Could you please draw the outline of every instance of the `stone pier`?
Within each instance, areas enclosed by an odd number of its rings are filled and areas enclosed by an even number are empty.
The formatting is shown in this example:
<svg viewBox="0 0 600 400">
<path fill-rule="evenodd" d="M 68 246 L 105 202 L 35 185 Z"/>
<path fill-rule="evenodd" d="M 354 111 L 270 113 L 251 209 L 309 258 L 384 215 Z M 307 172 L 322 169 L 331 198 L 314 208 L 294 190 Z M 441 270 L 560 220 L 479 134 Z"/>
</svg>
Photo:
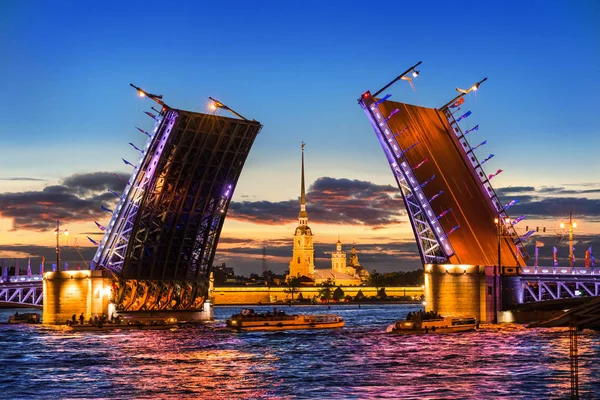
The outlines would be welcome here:
<svg viewBox="0 0 600 400">
<path fill-rule="evenodd" d="M 43 310 L 42 321 L 46 324 L 63 324 L 75 314 L 78 321 L 82 312 L 86 321 L 95 316 L 101 317 L 103 315 L 109 316 L 109 306 L 113 281 L 106 271 L 96 270 L 77 270 L 75 271 L 65 271 L 45 272 L 43 279 Z"/>
<path fill-rule="evenodd" d="M 465 316 L 474 317 L 483 322 L 493 322 L 494 266 L 454 265 L 449 264 L 441 265 L 427 264 L 424 270 L 426 311 L 435 311 L 444 316 Z M 497 300 L 500 300 L 500 292 L 496 291 Z"/>
</svg>

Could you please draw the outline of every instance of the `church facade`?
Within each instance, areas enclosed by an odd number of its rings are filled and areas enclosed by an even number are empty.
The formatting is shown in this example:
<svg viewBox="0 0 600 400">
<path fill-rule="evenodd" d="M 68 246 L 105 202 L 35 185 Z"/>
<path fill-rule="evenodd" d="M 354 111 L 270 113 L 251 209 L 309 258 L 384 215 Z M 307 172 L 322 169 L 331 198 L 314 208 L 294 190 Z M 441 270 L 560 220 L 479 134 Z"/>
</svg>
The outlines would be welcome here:
<svg viewBox="0 0 600 400">
<path fill-rule="evenodd" d="M 305 144 L 302 142 L 301 186 L 300 209 L 298 220 L 298 225 L 295 231 L 293 242 L 292 258 L 289 263 L 289 271 L 288 280 L 297 278 L 304 282 L 319 285 L 326 282 L 344 286 L 359 285 L 370 276 L 368 272 L 360 266 L 354 245 L 350 255 L 350 263 L 347 262 L 347 255 L 342 249 L 342 244 L 339 238 L 336 247 L 336 251 L 332 252 L 331 259 L 331 269 L 315 269 L 314 260 L 314 247 L 313 234 L 311 229 L 308 225 L 308 216 L 306 208 L 306 202 L 304 172 L 304 150 Z"/>
</svg>

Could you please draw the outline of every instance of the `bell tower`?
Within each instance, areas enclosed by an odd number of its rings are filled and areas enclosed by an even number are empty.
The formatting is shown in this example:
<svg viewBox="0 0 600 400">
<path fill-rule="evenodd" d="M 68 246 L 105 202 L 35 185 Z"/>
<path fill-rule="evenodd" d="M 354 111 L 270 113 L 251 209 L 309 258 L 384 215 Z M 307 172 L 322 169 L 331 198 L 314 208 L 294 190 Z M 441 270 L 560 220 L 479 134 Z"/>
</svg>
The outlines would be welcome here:
<svg viewBox="0 0 600 400">
<path fill-rule="evenodd" d="M 305 183 L 304 174 L 304 151 L 305 143 L 302 142 L 301 186 L 300 210 L 298 218 L 299 222 L 294 234 L 293 255 L 289 265 L 289 269 L 290 273 L 288 278 L 293 278 L 302 276 L 306 276 L 312 279 L 314 272 L 314 258 L 313 235 L 308 223 L 308 217 L 306 209 Z"/>
</svg>

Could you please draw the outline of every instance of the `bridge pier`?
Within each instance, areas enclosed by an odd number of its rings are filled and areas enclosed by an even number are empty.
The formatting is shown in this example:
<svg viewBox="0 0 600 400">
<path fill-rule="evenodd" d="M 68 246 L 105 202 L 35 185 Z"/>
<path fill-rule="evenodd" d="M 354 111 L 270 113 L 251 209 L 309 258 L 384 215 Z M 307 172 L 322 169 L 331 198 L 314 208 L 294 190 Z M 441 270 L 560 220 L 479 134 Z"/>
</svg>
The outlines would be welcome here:
<svg viewBox="0 0 600 400">
<path fill-rule="evenodd" d="M 481 322 L 492 322 L 494 318 L 494 292 L 493 288 L 494 282 L 493 267 L 471 265 L 427 264 L 424 271 L 426 311 L 434 311 L 446 316 L 468 316 L 477 318 Z M 499 294 L 496 290 L 497 295 L 499 300 Z"/>
<path fill-rule="evenodd" d="M 82 312 L 86 321 L 95 316 L 101 317 L 103 315 L 109 317 L 109 302 L 111 295 L 113 280 L 106 271 L 98 270 L 78 270 L 76 271 L 58 271 L 45 273 L 43 279 L 43 308 L 42 321 L 46 324 L 63 324 L 75 315 L 78 320 Z"/>
</svg>

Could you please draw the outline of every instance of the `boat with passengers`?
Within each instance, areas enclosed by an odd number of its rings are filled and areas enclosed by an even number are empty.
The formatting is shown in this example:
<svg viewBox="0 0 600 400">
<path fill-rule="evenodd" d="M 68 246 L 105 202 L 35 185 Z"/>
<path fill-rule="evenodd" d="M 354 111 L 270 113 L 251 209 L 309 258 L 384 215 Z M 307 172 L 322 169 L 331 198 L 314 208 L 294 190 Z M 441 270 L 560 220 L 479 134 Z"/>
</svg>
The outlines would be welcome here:
<svg viewBox="0 0 600 400">
<path fill-rule="evenodd" d="M 332 314 L 320 315 L 295 315 L 287 314 L 283 311 L 278 311 L 275 307 L 273 312 L 258 313 L 251 309 L 242 309 L 241 313 L 233 315 L 226 323 L 228 327 L 235 330 L 254 331 L 273 331 L 290 330 L 313 329 L 319 329 L 340 328 L 344 326 L 344 320 L 340 316 Z"/>
<path fill-rule="evenodd" d="M 387 327 L 386 332 L 391 333 L 409 334 L 428 333 L 442 333 L 461 332 L 477 330 L 479 325 L 476 319 L 471 317 L 444 317 L 434 312 L 426 312 L 421 311 L 413 313 L 409 313 L 406 319 L 397 321 Z"/>
<path fill-rule="evenodd" d="M 126 330 L 163 330 L 172 329 L 177 327 L 177 319 L 172 317 L 168 318 L 142 317 L 123 318 L 119 318 L 113 321 L 98 322 L 87 324 L 75 324 L 69 326 L 69 330 L 78 332 L 95 331 Z"/>
</svg>

